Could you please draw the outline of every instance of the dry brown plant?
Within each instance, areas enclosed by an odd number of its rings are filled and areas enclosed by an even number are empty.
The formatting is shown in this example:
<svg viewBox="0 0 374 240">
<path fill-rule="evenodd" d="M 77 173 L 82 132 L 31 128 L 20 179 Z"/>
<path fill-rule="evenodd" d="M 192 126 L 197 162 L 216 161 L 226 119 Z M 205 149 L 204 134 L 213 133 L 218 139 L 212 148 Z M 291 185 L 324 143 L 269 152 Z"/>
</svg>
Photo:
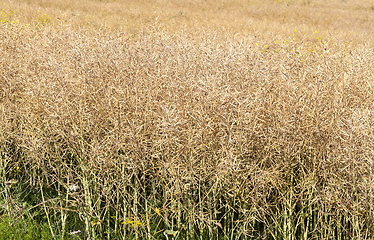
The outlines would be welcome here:
<svg viewBox="0 0 374 240">
<path fill-rule="evenodd" d="M 210 239 L 365 239 L 374 237 L 373 176 L 374 122 L 373 110 L 374 96 L 373 14 L 369 1 L 248 1 L 89 1 L 82 3 L 74 1 L 30 1 L 9 4 L 20 24 L 10 23 L 9 18 L 0 28 L 0 129 L 1 183 L 4 213 L 39 210 L 46 216 L 53 238 L 67 237 L 69 232 L 86 239 Z M 34 206 L 19 210 L 14 202 L 17 190 L 25 201 L 33 196 Z M 27 7 L 54 20 L 35 20 L 31 14 L 23 14 Z"/>
</svg>

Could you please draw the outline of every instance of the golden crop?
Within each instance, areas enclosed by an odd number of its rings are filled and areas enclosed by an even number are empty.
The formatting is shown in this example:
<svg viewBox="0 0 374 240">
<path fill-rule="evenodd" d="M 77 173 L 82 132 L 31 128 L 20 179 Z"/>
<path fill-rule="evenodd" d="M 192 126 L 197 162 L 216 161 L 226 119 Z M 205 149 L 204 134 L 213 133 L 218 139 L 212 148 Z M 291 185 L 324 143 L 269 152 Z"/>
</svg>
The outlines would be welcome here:
<svg viewBox="0 0 374 240">
<path fill-rule="evenodd" d="M 369 1 L 223 1 L 57 1 L 21 0 L 16 3 L 6 2 L 0 16 L 0 185 L 2 204 L 1 214 L 15 216 L 26 213 L 44 215 L 53 238 L 76 235 L 94 239 L 264 239 L 367 239 L 374 236 L 373 228 L 374 212 L 373 201 L 374 93 L 373 11 Z"/>
</svg>

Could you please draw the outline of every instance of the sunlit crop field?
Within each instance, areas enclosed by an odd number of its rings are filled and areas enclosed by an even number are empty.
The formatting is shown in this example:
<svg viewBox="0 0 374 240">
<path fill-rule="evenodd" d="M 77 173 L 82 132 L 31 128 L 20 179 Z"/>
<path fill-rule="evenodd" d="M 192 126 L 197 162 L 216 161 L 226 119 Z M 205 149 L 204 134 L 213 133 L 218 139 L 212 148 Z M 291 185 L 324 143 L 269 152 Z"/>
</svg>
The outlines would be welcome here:
<svg viewBox="0 0 374 240">
<path fill-rule="evenodd" d="M 356 0 L 319 1 L 315 0 L 247 0 L 97 1 L 70 1 L 20 0 L 0 2 L 0 239 L 10 239 L 13 230 L 23 239 L 289 239 L 374 239 L 374 1 Z"/>
</svg>

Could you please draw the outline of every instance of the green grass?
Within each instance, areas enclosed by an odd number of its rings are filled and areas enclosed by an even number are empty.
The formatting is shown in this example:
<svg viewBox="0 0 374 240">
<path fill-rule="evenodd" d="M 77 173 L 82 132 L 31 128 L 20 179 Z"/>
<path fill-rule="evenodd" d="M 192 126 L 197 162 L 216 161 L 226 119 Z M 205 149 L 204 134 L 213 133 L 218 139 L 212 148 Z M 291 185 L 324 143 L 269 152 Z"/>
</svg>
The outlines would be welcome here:
<svg viewBox="0 0 374 240">
<path fill-rule="evenodd" d="M 28 240 L 45 239 L 45 240 L 52 239 L 48 228 L 45 221 L 39 222 L 30 219 L 17 216 L 10 217 L 6 215 L 0 216 L 0 240 Z"/>
</svg>

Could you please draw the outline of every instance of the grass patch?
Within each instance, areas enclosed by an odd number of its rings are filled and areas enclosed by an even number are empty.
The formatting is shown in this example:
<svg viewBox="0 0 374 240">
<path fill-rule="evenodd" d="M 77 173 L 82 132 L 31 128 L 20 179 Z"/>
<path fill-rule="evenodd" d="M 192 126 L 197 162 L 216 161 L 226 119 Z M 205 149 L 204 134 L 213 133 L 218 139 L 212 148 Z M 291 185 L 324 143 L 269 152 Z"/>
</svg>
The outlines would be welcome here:
<svg viewBox="0 0 374 240">
<path fill-rule="evenodd" d="M 1 230 L 0 239 L 23 240 L 44 239 L 52 239 L 48 228 L 46 225 L 41 225 L 35 221 L 28 219 L 19 218 L 15 220 L 16 219 L 10 219 L 7 215 L 0 217 L 0 232 Z"/>
</svg>

